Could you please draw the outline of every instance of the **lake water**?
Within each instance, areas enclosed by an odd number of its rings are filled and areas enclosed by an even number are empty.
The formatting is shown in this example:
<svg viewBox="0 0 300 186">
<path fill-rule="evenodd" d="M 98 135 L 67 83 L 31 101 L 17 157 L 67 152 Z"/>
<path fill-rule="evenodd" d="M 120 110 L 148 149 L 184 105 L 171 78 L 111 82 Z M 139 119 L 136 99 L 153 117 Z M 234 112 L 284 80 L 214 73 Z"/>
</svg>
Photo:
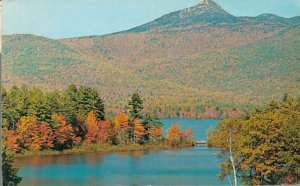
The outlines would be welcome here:
<svg viewBox="0 0 300 186">
<path fill-rule="evenodd" d="M 219 164 L 220 160 L 213 155 L 219 151 L 203 147 L 191 148 L 178 150 L 146 151 L 123 152 L 106 154 L 94 153 L 75 155 L 47 156 L 34 157 L 26 158 L 19 162 L 21 165 L 19 173 L 23 178 L 21 185 L 45 185 L 49 186 L 60 185 L 72 186 L 87 185 L 228 185 L 227 181 L 222 182 L 218 180 L 217 175 L 219 172 Z M 205 133 L 208 128 L 217 124 L 217 120 L 205 120 L 183 119 L 174 120 L 172 119 L 163 119 L 164 128 L 170 127 L 172 123 L 180 123 L 183 129 L 191 127 L 193 129 L 195 140 L 206 139 Z"/>
</svg>

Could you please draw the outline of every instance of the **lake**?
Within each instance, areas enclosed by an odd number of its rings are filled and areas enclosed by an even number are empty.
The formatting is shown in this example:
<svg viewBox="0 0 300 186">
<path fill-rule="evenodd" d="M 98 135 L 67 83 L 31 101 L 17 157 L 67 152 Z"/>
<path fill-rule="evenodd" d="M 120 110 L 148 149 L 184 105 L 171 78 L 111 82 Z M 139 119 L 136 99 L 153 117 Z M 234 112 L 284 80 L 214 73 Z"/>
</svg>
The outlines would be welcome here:
<svg viewBox="0 0 300 186">
<path fill-rule="evenodd" d="M 214 149 L 209 149 L 205 147 L 195 147 L 191 148 L 178 150 L 164 150 L 156 151 L 152 150 L 144 151 L 124 152 L 104 154 L 102 153 L 92 153 L 72 155 L 46 156 L 33 157 L 22 159 L 19 173 L 23 178 L 21 185 L 36 185 L 43 186 L 64 185 L 68 186 L 91 185 L 228 185 L 227 179 L 223 182 L 218 180 L 217 175 L 219 172 L 219 164 L 220 160 L 214 156 L 218 151 Z M 185 129 L 190 127 L 193 129 L 195 140 L 206 139 L 205 133 L 209 127 L 217 124 L 217 120 L 176 119 L 175 119 L 163 119 L 164 129 L 169 128 L 172 123 L 179 123 Z"/>
</svg>

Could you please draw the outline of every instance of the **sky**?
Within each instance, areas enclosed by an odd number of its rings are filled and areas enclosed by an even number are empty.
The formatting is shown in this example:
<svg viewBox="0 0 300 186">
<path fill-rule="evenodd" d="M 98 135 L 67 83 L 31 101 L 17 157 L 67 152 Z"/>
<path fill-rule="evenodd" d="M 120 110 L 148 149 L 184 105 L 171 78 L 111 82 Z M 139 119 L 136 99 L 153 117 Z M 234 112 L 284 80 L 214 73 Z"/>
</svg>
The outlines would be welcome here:
<svg viewBox="0 0 300 186">
<path fill-rule="evenodd" d="M 196 5 L 202 0 L 3 0 L 3 34 L 32 34 L 55 39 L 62 38 L 66 38 L 95 35 L 103 35 L 128 29 L 148 22 L 168 13 Z M 284 17 L 289 17 L 300 16 L 300 0 L 214 0 L 227 11 L 236 16 L 256 16 L 265 13 L 272 13 Z"/>
</svg>

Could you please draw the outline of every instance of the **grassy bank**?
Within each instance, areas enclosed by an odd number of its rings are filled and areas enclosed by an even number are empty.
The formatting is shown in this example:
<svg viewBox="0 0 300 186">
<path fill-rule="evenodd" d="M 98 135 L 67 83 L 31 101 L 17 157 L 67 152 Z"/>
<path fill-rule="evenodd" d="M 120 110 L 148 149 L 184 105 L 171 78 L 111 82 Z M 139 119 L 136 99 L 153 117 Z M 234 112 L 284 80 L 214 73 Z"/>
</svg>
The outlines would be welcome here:
<svg viewBox="0 0 300 186">
<path fill-rule="evenodd" d="M 34 151 L 25 151 L 22 153 L 15 154 L 15 158 L 20 158 L 33 156 L 54 155 L 78 154 L 81 154 L 95 152 L 101 152 L 106 153 L 115 152 L 130 151 L 151 150 L 172 150 L 184 148 L 188 148 L 194 146 L 191 144 L 184 144 L 180 146 L 176 146 L 176 147 L 170 145 L 164 144 L 146 144 L 142 145 L 138 144 L 130 144 L 125 146 L 123 145 L 118 145 L 98 144 L 83 144 L 73 147 L 73 148 L 60 151 L 54 150 Z"/>
</svg>

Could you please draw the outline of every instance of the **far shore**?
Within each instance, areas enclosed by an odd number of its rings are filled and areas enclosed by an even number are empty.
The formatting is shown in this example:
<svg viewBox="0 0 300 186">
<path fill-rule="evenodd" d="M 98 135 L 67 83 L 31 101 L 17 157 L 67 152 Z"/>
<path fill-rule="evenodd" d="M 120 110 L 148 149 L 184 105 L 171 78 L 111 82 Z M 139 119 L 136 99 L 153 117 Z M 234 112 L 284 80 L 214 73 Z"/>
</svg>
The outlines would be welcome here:
<svg viewBox="0 0 300 186">
<path fill-rule="evenodd" d="M 178 146 L 172 146 L 164 144 L 146 144 L 142 145 L 138 144 L 131 144 L 123 146 L 124 145 L 119 145 L 97 144 L 81 144 L 83 145 L 76 146 L 70 149 L 68 149 L 60 151 L 55 150 L 33 151 L 26 151 L 22 153 L 19 153 L 15 154 L 15 158 L 21 158 L 39 156 L 47 156 L 52 155 L 50 156 L 63 155 L 82 154 L 95 152 L 104 153 L 121 152 L 125 152 L 147 150 L 173 150 L 186 148 L 190 148 L 194 146 L 194 144 L 185 144 Z"/>
</svg>

